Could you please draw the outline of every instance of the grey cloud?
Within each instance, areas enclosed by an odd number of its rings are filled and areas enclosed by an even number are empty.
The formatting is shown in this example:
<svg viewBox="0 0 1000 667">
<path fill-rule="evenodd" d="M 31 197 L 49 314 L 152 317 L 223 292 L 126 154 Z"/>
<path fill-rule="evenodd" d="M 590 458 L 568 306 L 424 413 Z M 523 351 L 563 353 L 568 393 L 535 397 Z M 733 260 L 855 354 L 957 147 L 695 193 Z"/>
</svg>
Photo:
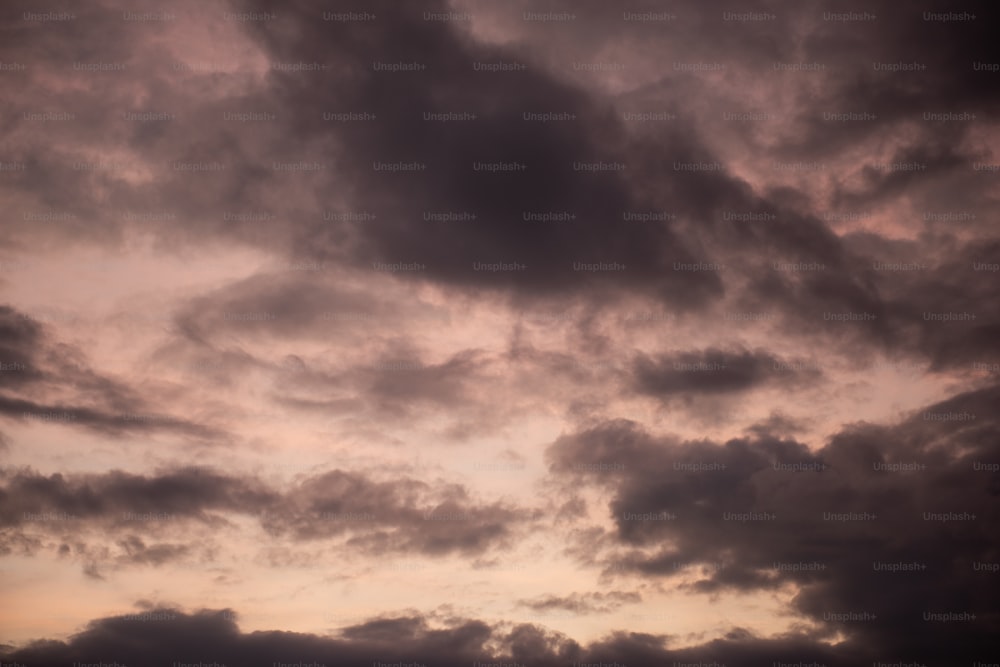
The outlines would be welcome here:
<svg viewBox="0 0 1000 667">
<path fill-rule="evenodd" d="M 124 381 L 101 373 L 91 367 L 86 357 L 80 350 L 54 339 L 46 327 L 17 310 L 4 305 L 0 310 L 0 329 L 6 345 L 0 352 L 12 369 L 0 372 L 0 388 L 15 394 L 0 393 L 0 416 L 13 419 L 53 422 L 95 430 L 103 434 L 116 436 L 131 433 L 172 432 L 199 440 L 225 441 L 226 435 L 212 426 L 161 413 L 153 406 L 155 402 Z"/>
<path fill-rule="evenodd" d="M 707 349 L 699 352 L 680 352 L 662 355 L 658 358 L 651 358 L 641 354 L 636 357 L 632 370 L 632 381 L 636 391 L 654 396 L 720 394 L 749 391 L 781 378 L 787 383 L 800 379 L 800 375 L 819 375 L 814 373 L 785 372 L 781 369 L 791 364 L 764 351 Z"/>
<path fill-rule="evenodd" d="M 545 595 L 532 599 L 519 601 L 518 605 L 540 612 L 555 610 L 566 610 L 581 614 L 604 613 L 617 609 L 623 605 L 642 601 L 642 596 L 635 592 L 623 592 L 614 591 L 606 593 L 597 592 L 589 593 L 573 593 L 567 596 Z"/>
<path fill-rule="evenodd" d="M 302 479 L 288 488 L 273 488 L 254 478 L 245 478 L 198 468 L 183 468 L 146 476 L 114 471 L 104 474 L 42 476 L 29 470 L 5 470 L 0 489 L 0 521 L 14 535 L 32 536 L 37 532 L 62 536 L 92 537 L 95 529 L 122 535 L 117 544 L 125 551 L 123 562 L 155 565 L 172 558 L 187 556 L 189 545 L 165 542 L 147 546 L 141 535 L 183 537 L 185 528 L 198 524 L 222 531 L 232 518 L 247 516 L 255 519 L 274 544 L 343 538 L 347 547 L 364 553 L 481 554 L 517 539 L 536 517 L 532 510 L 498 501 L 487 503 L 473 498 L 464 486 L 442 482 L 432 483 L 403 477 L 379 480 L 358 472 L 335 470 Z"/>
<path fill-rule="evenodd" d="M 134 612 L 95 620 L 67 640 L 40 640 L 24 646 L 4 648 L 4 659 L 44 667 L 72 662 L 115 661 L 124 664 L 152 664 L 153 656 L 179 662 L 205 661 L 223 664 L 260 665 L 289 662 L 366 666 L 374 662 L 431 664 L 445 667 L 496 662 L 553 667 L 569 663 L 622 664 L 638 667 L 684 662 L 729 664 L 779 662 L 814 662 L 835 667 L 886 660 L 896 647 L 850 640 L 832 643 L 810 632 L 799 632 L 763 639 L 737 626 L 721 638 L 682 648 L 670 648 L 671 637 L 618 630 L 584 646 L 567 636 L 533 624 L 493 625 L 475 619 L 455 618 L 441 626 L 433 626 L 428 618 L 418 615 L 386 616 L 341 629 L 331 636 L 273 631 L 241 632 L 233 610 L 203 610 L 192 612 L 145 605 Z M 978 643 L 911 648 L 921 662 L 976 655 L 987 646 L 981 639 Z"/>
<path fill-rule="evenodd" d="M 556 441 L 548 451 L 552 472 L 604 487 L 613 493 L 607 509 L 614 524 L 614 540 L 602 542 L 607 573 L 631 572 L 657 578 L 701 573 L 690 585 L 695 591 L 772 590 L 791 582 L 799 589 L 792 606 L 832 634 L 834 628 L 889 651 L 911 650 L 935 655 L 935 646 L 958 640 L 979 647 L 996 625 L 983 574 L 973 564 L 995 562 L 998 547 L 990 527 L 997 521 L 995 500 L 1000 490 L 983 464 L 998 459 L 995 385 L 928 405 L 897 425 L 848 424 L 822 447 L 811 449 L 794 440 L 777 438 L 758 429 L 752 436 L 719 443 L 653 436 L 631 421 L 608 422 Z M 976 615 L 977 622 L 960 626 L 928 623 L 921 614 L 958 609 Z M 882 621 L 853 623 L 840 621 L 839 611 L 866 611 Z"/>
</svg>

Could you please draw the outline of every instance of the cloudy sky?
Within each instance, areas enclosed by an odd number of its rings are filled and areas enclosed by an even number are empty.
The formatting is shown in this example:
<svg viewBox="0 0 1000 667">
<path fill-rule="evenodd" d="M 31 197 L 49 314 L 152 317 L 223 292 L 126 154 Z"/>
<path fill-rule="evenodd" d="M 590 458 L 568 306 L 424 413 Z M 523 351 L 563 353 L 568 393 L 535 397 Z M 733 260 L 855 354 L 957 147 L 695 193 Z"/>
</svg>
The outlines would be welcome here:
<svg viewBox="0 0 1000 667">
<path fill-rule="evenodd" d="M 1000 18 L 995 2 L 550 0 L 206 0 L 61 2 L 6 1 L 0 11 L 0 604 L 0 656 L 5 664 L 448 665 L 942 665 L 998 663 L 1000 524 L 1000 208 Z"/>
</svg>

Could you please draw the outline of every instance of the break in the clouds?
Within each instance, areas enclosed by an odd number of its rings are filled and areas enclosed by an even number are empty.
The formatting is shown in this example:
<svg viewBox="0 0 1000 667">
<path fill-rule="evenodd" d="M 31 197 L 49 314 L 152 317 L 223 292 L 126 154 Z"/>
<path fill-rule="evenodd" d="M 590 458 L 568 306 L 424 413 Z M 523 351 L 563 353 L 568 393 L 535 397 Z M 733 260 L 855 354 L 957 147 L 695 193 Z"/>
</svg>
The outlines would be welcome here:
<svg viewBox="0 0 1000 667">
<path fill-rule="evenodd" d="M 326 3 L 262 0 L 123 4 L 106 0 L 82 6 L 7 2 L 0 11 L 0 202 L 0 589 L 4 663 L 437 664 L 996 664 L 997 617 L 997 409 L 1000 364 L 997 114 L 1000 110 L 997 9 L 988 3 L 716 3 L 569 0 Z"/>
</svg>

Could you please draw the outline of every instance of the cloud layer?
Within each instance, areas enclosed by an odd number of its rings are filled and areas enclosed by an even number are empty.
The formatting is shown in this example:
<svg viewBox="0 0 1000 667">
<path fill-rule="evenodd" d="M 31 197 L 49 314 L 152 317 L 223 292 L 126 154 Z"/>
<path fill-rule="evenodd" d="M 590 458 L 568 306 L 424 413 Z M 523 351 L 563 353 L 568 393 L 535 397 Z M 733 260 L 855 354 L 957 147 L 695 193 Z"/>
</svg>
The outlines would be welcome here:
<svg viewBox="0 0 1000 667">
<path fill-rule="evenodd" d="M 11 602 L 0 614 L 5 662 L 428 664 L 910 664 L 995 663 L 997 539 L 1000 306 L 997 219 L 998 8 L 982 1 L 946 9 L 929 2 L 689 4 L 584 0 L 316 3 L 297 0 L 123 5 L 106 0 L 83 7 L 41 8 L 19 0 L 0 8 L 0 197 L 6 208 L 0 251 L 0 552 Z"/>
</svg>

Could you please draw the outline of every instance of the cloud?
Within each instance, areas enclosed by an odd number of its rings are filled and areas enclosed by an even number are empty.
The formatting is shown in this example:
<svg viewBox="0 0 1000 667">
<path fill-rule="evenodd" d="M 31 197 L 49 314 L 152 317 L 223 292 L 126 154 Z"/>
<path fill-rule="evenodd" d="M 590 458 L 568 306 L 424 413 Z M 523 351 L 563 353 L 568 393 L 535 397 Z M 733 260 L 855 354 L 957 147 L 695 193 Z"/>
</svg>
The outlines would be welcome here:
<svg viewBox="0 0 1000 667">
<path fill-rule="evenodd" d="M 281 545 L 342 538 L 345 548 L 364 554 L 401 553 L 431 555 L 461 554 L 476 555 L 512 542 L 533 524 L 534 510 L 499 501 L 485 502 L 476 499 L 460 484 L 424 481 L 403 477 L 380 480 L 362 473 L 334 470 L 300 479 L 289 487 L 271 487 L 258 479 L 224 474 L 207 469 L 188 467 L 143 476 L 116 471 L 103 474 L 40 475 L 30 470 L 5 470 L 0 478 L 0 523 L 5 529 L 6 551 L 17 549 L 39 550 L 46 543 L 36 537 L 52 536 L 66 542 L 84 540 L 77 556 L 124 565 L 156 565 L 193 556 L 199 541 L 190 534 L 191 530 L 219 537 L 241 517 L 254 519 L 272 545 Z M 105 535 L 117 535 L 116 551 L 100 545 Z M 141 535 L 174 540 L 147 544 Z"/>
<path fill-rule="evenodd" d="M 210 521 L 213 512 L 235 511 L 240 512 L 252 511 L 276 500 L 277 495 L 254 480 L 245 480 L 193 467 L 188 467 L 149 476 L 115 471 L 102 474 L 40 475 L 29 470 L 4 470 L 3 477 L 5 496 L 2 519 L 6 526 L 19 524 L 25 515 L 52 512 L 69 515 L 78 520 L 98 520 L 119 526 L 128 525 L 131 516 L 160 515 L 176 518 Z"/>
<path fill-rule="evenodd" d="M 116 661 L 120 664 L 146 664 L 154 656 L 181 663 L 193 662 L 248 665 L 282 663 L 357 665 L 392 663 L 455 666 L 482 663 L 553 666 L 570 663 L 621 664 L 639 667 L 675 662 L 738 664 L 743 660 L 758 662 L 808 662 L 836 666 L 881 660 L 892 655 L 892 647 L 849 640 L 833 644 L 804 631 L 773 638 L 761 638 L 742 628 L 733 628 L 725 637 L 683 648 L 671 648 L 668 636 L 618 630 L 584 646 L 563 635 L 533 624 L 501 625 L 465 618 L 453 618 L 443 624 L 433 624 L 428 617 L 417 615 L 387 616 L 344 628 L 329 636 L 275 631 L 241 632 L 232 610 L 206 610 L 187 612 L 172 608 L 144 607 L 135 612 L 94 620 L 67 641 L 41 640 L 5 651 L 4 659 L 44 667 L 72 662 Z M 971 656 L 988 645 L 981 642 L 975 645 L 939 645 L 920 657 L 921 661 L 950 655 Z"/>
<path fill-rule="evenodd" d="M 631 572 L 640 576 L 667 579 L 696 575 L 681 586 L 704 593 L 792 589 L 794 610 L 822 628 L 824 637 L 838 631 L 890 653 L 909 650 L 929 659 L 951 640 L 982 648 L 995 624 L 985 589 L 987 564 L 995 561 L 998 545 L 991 527 L 996 520 L 995 500 L 1000 490 L 984 462 L 997 459 L 995 402 L 1000 395 L 1000 387 L 991 386 L 924 407 L 895 425 L 854 424 L 846 426 L 817 448 L 757 430 L 751 436 L 718 443 L 655 436 L 628 420 L 611 421 L 559 439 L 547 451 L 552 473 L 610 491 L 607 511 L 615 530 L 602 541 L 603 561 L 609 573 Z M 942 624 L 944 612 L 973 615 L 976 620 Z"/>
<path fill-rule="evenodd" d="M 518 605 L 540 612 L 559 610 L 565 610 L 580 614 L 603 613 L 615 610 L 625 604 L 642 602 L 642 596 L 635 592 L 620 592 L 615 591 L 607 593 L 573 593 L 567 596 L 545 595 L 529 600 L 520 600 Z"/>
<path fill-rule="evenodd" d="M 291 535 L 296 540 L 320 539 L 349 533 L 348 544 L 368 553 L 409 552 L 437 555 L 450 553 L 479 554 L 487 549 L 499 546 L 515 537 L 515 528 L 530 521 L 532 514 L 529 510 L 497 502 L 487 504 L 474 501 L 464 487 L 454 484 L 435 485 L 407 478 L 377 481 L 357 473 L 333 471 L 304 481 L 274 509 L 269 509 L 261 524 L 271 533 Z"/>
<path fill-rule="evenodd" d="M 666 354 L 654 359 L 641 355 L 636 358 L 633 367 L 633 380 L 636 390 L 645 394 L 664 397 L 672 395 L 722 394 L 749 391 L 778 378 L 788 378 L 789 373 L 780 371 L 784 368 L 793 366 L 764 351 L 730 351 L 715 349 L 708 349 L 703 351 Z"/>
<path fill-rule="evenodd" d="M 399 612 L 375 592 L 381 614 L 330 637 L 277 631 L 242 633 L 225 612 L 178 612 L 173 626 L 104 617 L 73 638 L 17 649 L 24 662 L 106 660 L 146 665 L 151 654 L 183 661 L 278 662 L 469 664 L 486 658 L 536 664 L 803 663 L 987 661 L 997 619 L 987 593 L 998 558 L 995 523 L 1000 302 L 997 290 L 995 84 L 997 5 L 976 0 L 963 6 L 976 20 L 936 21 L 934 4 L 867 0 L 864 7 L 762 0 L 752 10 L 734 1 L 669 8 L 644 0 L 614 6 L 603 0 L 368 2 L 369 22 L 331 20 L 308 0 L 261 0 L 217 6 L 174 0 L 170 20 L 130 21 L 112 0 L 72 9 L 70 20 L 48 20 L 33 3 L 16 0 L 0 7 L 0 91 L 9 108 L 0 126 L 0 196 L 6 209 L 0 280 L 0 456 L 0 552 L 17 571 L 32 556 L 54 554 L 55 567 L 83 568 L 83 586 L 142 586 L 174 566 L 235 560 L 279 568 L 408 554 L 484 570 L 524 546 L 548 573 L 550 552 L 580 566 L 539 588 L 528 576 L 510 584 L 508 618 L 446 620 Z M 783 599 L 787 635 L 702 618 L 703 636 L 596 625 L 595 617 L 631 603 L 657 604 L 646 588 L 717 601 L 721 613 Z M 587 642 L 510 620 L 525 611 L 573 611 Z M 256 584 L 189 567 L 183 576 L 257 600 Z M 430 577 L 410 579 L 421 600 L 445 594 Z M 235 20 L 228 10 L 275 14 L 267 20 Z M 472 20 L 431 20 L 446 9 L 473 14 Z M 568 20 L 534 20 L 528 12 L 566 12 Z M 37 316 L 74 306 L 87 317 Z M 628 18 L 629 11 L 667 13 L 649 21 Z M 288 613 L 285 630 L 303 628 L 302 615 Z M 100 277 L 79 268 L 84 259 L 106 270 Z M 603 589 L 586 588 L 593 566 Z M 191 465 L 191 444 L 206 463 Z M 952 612 L 976 619 L 938 621 Z"/>
<path fill-rule="evenodd" d="M 154 407 L 155 401 L 124 381 L 101 373 L 90 366 L 85 355 L 76 347 L 55 340 L 42 324 L 10 306 L 0 306 L 0 330 L 4 335 L 5 347 L 0 350 L 5 360 L 4 370 L 0 372 L 0 390 L 16 394 L 0 393 L 0 416 L 25 421 L 57 423 L 89 429 L 106 435 L 119 436 L 127 434 L 163 432 L 177 434 L 201 441 L 225 442 L 225 434 L 214 427 L 159 412 Z"/>
</svg>

